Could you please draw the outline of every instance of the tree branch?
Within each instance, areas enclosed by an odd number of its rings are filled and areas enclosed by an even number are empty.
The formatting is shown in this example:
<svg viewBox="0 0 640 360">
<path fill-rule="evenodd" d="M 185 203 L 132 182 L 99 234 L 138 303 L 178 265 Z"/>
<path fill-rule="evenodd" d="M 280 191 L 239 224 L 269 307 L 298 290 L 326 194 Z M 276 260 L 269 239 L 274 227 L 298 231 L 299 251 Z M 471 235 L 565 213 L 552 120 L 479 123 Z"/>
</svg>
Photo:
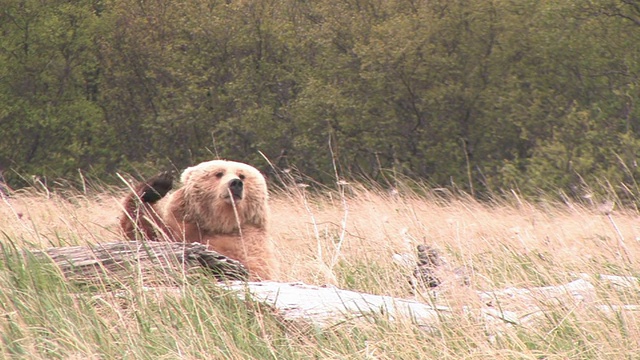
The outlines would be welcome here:
<svg viewBox="0 0 640 360">
<path fill-rule="evenodd" d="M 55 263 L 67 279 L 82 280 L 89 282 L 109 276 L 118 278 L 124 276 L 130 276 L 133 268 L 144 274 L 149 274 L 153 272 L 172 273 L 179 267 L 186 271 L 201 268 L 207 269 L 216 279 L 243 280 L 248 279 L 248 272 L 241 263 L 210 250 L 205 245 L 198 243 L 156 242 L 137 242 L 133 241 L 96 244 L 91 246 L 80 246 L 53 248 L 42 251 L 29 252 L 37 259 L 49 259 Z"/>
</svg>

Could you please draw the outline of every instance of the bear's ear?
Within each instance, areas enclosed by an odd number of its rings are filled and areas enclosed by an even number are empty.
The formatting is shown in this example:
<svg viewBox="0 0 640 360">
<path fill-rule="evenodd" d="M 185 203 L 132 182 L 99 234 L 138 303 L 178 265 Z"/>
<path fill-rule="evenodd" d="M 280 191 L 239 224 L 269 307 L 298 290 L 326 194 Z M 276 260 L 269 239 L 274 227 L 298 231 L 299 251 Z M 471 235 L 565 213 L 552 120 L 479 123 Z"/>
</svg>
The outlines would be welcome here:
<svg viewBox="0 0 640 360">
<path fill-rule="evenodd" d="M 185 184 L 192 179 L 193 176 L 198 170 L 197 166 L 193 166 L 184 170 L 181 175 L 180 180 L 183 185 Z"/>
</svg>

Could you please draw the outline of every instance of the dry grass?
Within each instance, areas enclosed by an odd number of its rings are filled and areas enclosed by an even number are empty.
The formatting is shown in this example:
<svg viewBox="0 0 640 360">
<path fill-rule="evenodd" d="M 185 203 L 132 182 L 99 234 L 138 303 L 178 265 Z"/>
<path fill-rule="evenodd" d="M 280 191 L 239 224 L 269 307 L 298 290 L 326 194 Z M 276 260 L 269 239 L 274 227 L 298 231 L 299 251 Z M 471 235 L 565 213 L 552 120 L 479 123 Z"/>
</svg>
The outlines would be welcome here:
<svg viewBox="0 0 640 360">
<path fill-rule="evenodd" d="M 379 323 L 369 328 L 345 327 L 321 333 L 300 333 L 278 327 L 269 328 L 276 333 L 245 334 L 246 328 L 236 329 L 244 341 L 223 331 L 216 341 L 201 336 L 190 321 L 175 320 L 175 333 L 188 333 L 194 344 L 188 345 L 185 338 L 179 338 L 174 347 L 168 344 L 163 356 L 171 358 L 179 347 L 187 359 L 205 357 L 201 350 L 226 348 L 220 358 L 260 358 L 259 354 L 274 358 L 546 358 L 618 358 L 640 356 L 640 326 L 634 312 L 623 311 L 606 314 L 595 309 L 596 304 L 640 304 L 638 289 L 617 289 L 603 283 L 597 283 L 598 299 L 592 302 L 595 307 L 552 303 L 539 304 L 547 312 L 535 326 L 512 327 L 509 331 L 491 329 L 485 321 L 467 312 L 482 306 L 474 290 L 491 290 L 512 287 L 526 288 L 563 284 L 576 279 L 579 274 L 608 274 L 637 277 L 640 257 L 640 223 L 637 212 L 617 209 L 610 214 L 594 205 L 573 203 L 525 202 L 516 197 L 501 202 L 483 203 L 461 196 L 449 196 L 423 188 L 417 193 L 406 189 L 394 194 L 352 185 L 341 193 L 333 191 L 312 195 L 299 189 L 278 192 L 272 195 L 272 234 L 282 265 L 280 280 L 322 284 L 330 283 L 344 288 L 409 298 L 414 297 L 407 280 L 411 270 L 393 262 L 393 254 L 413 254 L 417 244 L 427 244 L 438 248 L 450 267 L 464 267 L 471 279 L 470 287 L 456 286 L 452 277 L 436 301 L 454 308 L 454 319 L 446 320 L 436 334 L 427 334 L 407 324 L 401 326 Z M 0 202 L 2 241 L 20 248 L 35 248 L 119 240 L 117 225 L 121 192 L 47 194 L 35 191 L 27 191 Z M 94 314 L 98 323 L 125 327 L 122 313 L 111 303 Z M 86 339 L 91 345 L 75 350 L 84 356 L 109 353 L 97 340 Z M 258 333 L 266 331 L 263 323 L 256 325 L 243 314 L 241 320 Z M 151 307 L 140 310 L 152 319 L 167 310 Z M 172 302 L 183 309 L 202 310 L 186 300 Z M 146 344 L 144 339 L 128 339 L 122 347 Z M 61 345 L 60 358 L 72 358 L 73 352 Z M 135 357 L 145 357 L 155 353 L 138 349 Z M 5 304 L 0 309 L 6 315 L 16 310 Z M 231 318 L 220 327 L 237 322 L 233 314 L 223 313 Z M 249 349 L 239 345 L 238 341 L 254 342 Z M 141 334 L 140 324 L 126 323 Z M 1 282 L 6 293 L 9 282 Z M 52 354 L 33 349 L 42 356 Z M 620 247 L 620 239 L 626 246 L 626 251 Z M 264 347 L 254 348 L 262 340 Z"/>
</svg>

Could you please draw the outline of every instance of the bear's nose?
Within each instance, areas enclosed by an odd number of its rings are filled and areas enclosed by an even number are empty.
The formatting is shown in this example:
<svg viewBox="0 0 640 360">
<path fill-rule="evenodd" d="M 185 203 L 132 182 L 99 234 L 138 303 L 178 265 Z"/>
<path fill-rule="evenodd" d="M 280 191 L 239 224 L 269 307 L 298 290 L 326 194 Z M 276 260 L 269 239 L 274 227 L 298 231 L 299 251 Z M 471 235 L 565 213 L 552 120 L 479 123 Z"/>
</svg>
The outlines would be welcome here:
<svg viewBox="0 0 640 360">
<path fill-rule="evenodd" d="M 241 199 L 243 194 L 243 182 L 239 179 L 232 179 L 229 183 L 229 189 L 233 197 Z"/>
</svg>

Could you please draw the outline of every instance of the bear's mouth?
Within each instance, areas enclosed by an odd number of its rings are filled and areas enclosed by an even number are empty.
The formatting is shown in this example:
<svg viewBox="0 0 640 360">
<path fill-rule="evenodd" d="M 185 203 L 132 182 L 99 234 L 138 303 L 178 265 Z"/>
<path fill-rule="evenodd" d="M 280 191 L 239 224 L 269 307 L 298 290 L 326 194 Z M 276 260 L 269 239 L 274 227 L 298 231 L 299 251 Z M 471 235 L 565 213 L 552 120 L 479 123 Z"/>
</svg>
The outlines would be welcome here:
<svg viewBox="0 0 640 360">
<path fill-rule="evenodd" d="M 235 202 L 237 202 L 243 199 L 243 197 L 242 190 L 238 191 L 236 191 L 228 190 L 228 192 L 222 197 L 227 200 L 231 200 L 231 199 Z"/>
<path fill-rule="evenodd" d="M 234 200 L 242 200 L 243 198 L 242 190 L 238 190 L 240 191 L 230 191 L 231 195 L 231 198 L 232 196 Z"/>
</svg>

